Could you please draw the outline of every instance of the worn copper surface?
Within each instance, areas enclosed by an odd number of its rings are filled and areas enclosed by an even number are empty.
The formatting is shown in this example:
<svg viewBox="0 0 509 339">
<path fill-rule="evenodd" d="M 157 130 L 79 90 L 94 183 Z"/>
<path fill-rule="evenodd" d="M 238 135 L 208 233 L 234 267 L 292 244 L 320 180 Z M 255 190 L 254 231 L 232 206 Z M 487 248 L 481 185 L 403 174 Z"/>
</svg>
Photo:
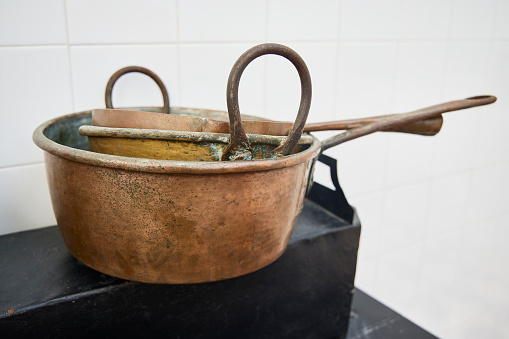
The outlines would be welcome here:
<svg viewBox="0 0 509 339">
<path fill-rule="evenodd" d="M 322 151 L 351 140 L 379 131 L 396 127 L 402 124 L 413 122 L 419 120 L 437 117 L 444 113 L 475 107 L 486 105 L 493 103 L 498 99 L 494 96 L 486 95 L 468 98 L 461 100 L 452 101 L 406 113 L 389 116 L 366 125 L 345 132 L 327 139 L 322 142 Z"/>
<path fill-rule="evenodd" d="M 227 150 L 223 156 L 223 160 L 237 160 L 250 159 L 252 151 L 243 126 L 242 125 L 238 100 L 238 89 L 242 73 L 250 62 L 263 55 L 272 54 L 280 55 L 291 61 L 297 70 L 301 81 L 301 100 L 296 120 L 285 141 L 271 153 L 275 157 L 290 154 L 300 138 L 308 115 L 311 103 L 311 80 L 308 68 L 302 58 L 294 51 L 288 47 L 283 45 L 267 43 L 259 45 L 251 48 L 241 55 L 234 65 L 230 73 L 227 85 L 227 104 L 230 121 L 230 126 L 231 142 Z"/>
<path fill-rule="evenodd" d="M 404 124 L 399 124 L 389 129 L 382 130 L 386 132 L 398 132 L 423 135 L 428 136 L 434 136 L 440 131 L 443 124 L 443 117 L 441 116 L 431 118 L 414 121 Z M 392 115 L 387 115 L 385 116 L 380 116 L 345 120 L 325 122 L 311 123 L 306 124 L 304 128 L 304 132 L 324 131 L 335 130 L 348 130 L 361 127 Z"/>
<path fill-rule="evenodd" d="M 172 107 L 171 114 L 159 114 L 154 112 L 138 111 L 119 109 L 94 109 L 92 115 L 92 124 L 96 126 L 126 128 L 152 129 L 167 130 L 224 133 L 229 133 L 228 113 L 224 112 L 190 108 Z M 268 120 L 253 116 L 241 115 L 242 125 L 247 133 L 287 136 L 294 123 Z M 304 132 L 332 130 L 347 130 L 362 126 L 389 116 L 377 116 L 364 118 L 314 123 L 307 123 L 304 127 Z M 438 117 L 420 120 L 396 126 L 386 132 L 399 132 L 424 135 L 436 135 L 441 129 L 443 122 L 443 117 Z"/>
<path fill-rule="evenodd" d="M 209 133 L 182 131 L 142 129 L 122 128 L 112 128 L 84 125 L 79 128 L 79 133 L 88 137 L 90 150 L 95 152 L 129 157 L 172 160 L 201 161 L 220 161 L 230 141 L 230 135 L 222 133 Z M 271 152 L 284 141 L 286 137 L 280 136 L 248 134 L 248 139 L 253 149 L 253 159 L 261 159 L 268 158 Z M 295 147 L 293 153 L 299 152 L 313 142 L 313 137 L 306 135 L 299 140 L 300 147 Z"/>
<path fill-rule="evenodd" d="M 86 151 L 86 138 L 77 133 L 78 127 L 91 122 L 90 111 L 57 118 L 42 125 L 34 132 L 34 142 L 45 151 L 46 168 L 55 216 L 64 239 L 71 253 L 83 263 L 104 273 L 130 280 L 154 283 L 196 283 L 225 279 L 249 273 L 270 264 L 283 253 L 301 209 L 311 164 L 320 151 L 320 144 L 315 138 L 309 148 L 297 154 L 274 159 L 234 162 L 215 162 L 171 161 L 122 157 Z"/>
<path fill-rule="evenodd" d="M 129 66 L 119 70 L 111 76 L 106 87 L 105 96 L 106 107 L 111 109 L 104 110 L 98 109 L 93 111 L 93 124 L 98 126 L 109 127 L 161 129 L 204 132 L 229 133 L 229 124 L 225 123 L 229 120 L 227 113 L 223 112 L 203 109 L 174 107 L 170 108 L 172 115 L 159 115 L 152 112 L 117 110 L 112 110 L 112 90 L 117 80 L 123 75 L 128 73 L 137 72 L 145 74 L 152 78 L 158 85 L 163 95 L 164 106 L 160 112 L 169 113 L 170 109 L 169 95 L 161 79 L 151 70 L 137 66 Z M 284 136 L 289 134 L 294 124 L 287 122 L 279 122 L 248 115 L 242 115 L 242 124 L 245 131 L 252 134 L 263 134 Z M 443 121 L 442 116 L 428 119 L 413 121 L 407 124 L 399 125 L 384 131 L 391 132 L 400 132 L 425 135 L 435 135 L 440 131 Z M 330 130 L 348 130 L 368 124 L 385 116 L 305 124 L 303 131 L 308 132 Z M 272 48 L 276 54 L 288 53 L 300 68 L 305 67 L 304 61 L 293 51 L 279 51 L 287 47 L 274 44 L 258 46 L 264 49 L 263 53 L 268 54 Z M 302 76 L 303 95 L 300 102 L 302 107 L 302 98 L 311 97 L 311 84 L 306 85 L 307 79 L 306 70 L 301 68 Z M 230 77 L 240 79 L 243 69 L 234 66 Z M 246 59 L 250 55 L 243 55 L 237 63 L 244 62 L 244 69 L 250 61 Z M 252 60 L 257 56 L 251 56 Z"/>
</svg>

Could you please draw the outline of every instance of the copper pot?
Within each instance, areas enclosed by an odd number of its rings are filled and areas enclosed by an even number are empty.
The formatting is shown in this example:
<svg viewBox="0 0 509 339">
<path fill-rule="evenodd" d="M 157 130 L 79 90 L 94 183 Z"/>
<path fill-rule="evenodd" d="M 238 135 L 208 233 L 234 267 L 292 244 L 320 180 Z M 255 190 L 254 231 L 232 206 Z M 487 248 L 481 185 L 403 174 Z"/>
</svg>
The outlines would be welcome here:
<svg viewBox="0 0 509 339">
<path fill-rule="evenodd" d="M 299 141 L 309 108 L 311 96 L 311 85 L 307 67 L 295 52 L 285 46 L 266 44 L 254 48 L 245 53 L 235 65 L 229 79 L 227 96 L 232 142 L 224 156 L 225 160 L 249 159 L 253 154 L 241 124 L 237 98 L 237 90 L 241 73 L 250 61 L 261 55 L 271 53 L 282 55 L 297 65 L 302 84 L 301 103 L 297 120 L 291 134 L 284 143 L 272 151 L 273 157 L 261 160 L 196 162 L 132 158 L 89 152 L 87 139 L 78 133 L 79 126 L 91 123 L 91 112 L 87 111 L 63 116 L 44 123 L 35 130 L 33 140 L 44 151 L 47 175 L 53 207 L 57 222 L 69 251 L 81 262 L 103 273 L 126 279 L 151 283 L 196 283 L 222 280 L 253 272 L 275 261 L 285 250 L 297 218 L 301 210 L 312 165 L 322 149 L 368 134 L 404 123 L 434 116 L 442 112 L 492 103 L 494 97 L 484 97 L 445 104 L 446 108 L 437 106 L 397 117 L 392 117 L 344 133 L 321 144 L 314 136 L 308 148 L 294 154 L 287 156 Z"/>
<path fill-rule="evenodd" d="M 210 162 L 176 161 L 130 158 L 89 152 L 86 138 L 78 134 L 79 126 L 91 123 L 90 110 L 57 118 L 40 125 L 34 133 L 34 142 L 43 149 L 52 202 L 57 222 L 69 251 L 81 262 L 103 273 L 130 280 L 153 283 L 198 283 L 226 279 L 250 273 L 275 261 L 285 249 L 302 206 L 311 166 L 320 151 L 321 143 L 315 137 L 307 149 L 293 155 L 254 161 L 218 161 Z M 285 48 L 291 60 L 299 58 L 295 52 Z M 300 72 L 308 72 L 304 64 Z"/>
</svg>

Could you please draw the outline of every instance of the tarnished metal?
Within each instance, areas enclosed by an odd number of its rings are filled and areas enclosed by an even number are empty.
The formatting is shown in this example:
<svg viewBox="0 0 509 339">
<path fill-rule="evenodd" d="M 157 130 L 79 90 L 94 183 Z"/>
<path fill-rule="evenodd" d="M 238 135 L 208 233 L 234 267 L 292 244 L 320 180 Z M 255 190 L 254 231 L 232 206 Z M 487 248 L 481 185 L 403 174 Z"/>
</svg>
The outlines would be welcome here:
<svg viewBox="0 0 509 339">
<path fill-rule="evenodd" d="M 322 142 L 322 150 L 325 150 L 345 142 L 351 140 L 379 131 L 397 127 L 397 126 L 419 120 L 433 118 L 439 116 L 444 113 L 480 106 L 487 105 L 493 103 L 498 99 L 494 96 L 487 95 L 472 97 L 466 99 L 453 101 L 448 102 L 407 113 L 389 116 L 366 125 L 345 132 L 336 136 L 327 139 Z"/>
<path fill-rule="evenodd" d="M 129 66 L 121 69 L 114 73 L 110 78 L 107 84 L 105 92 L 105 102 L 107 108 L 113 108 L 112 99 L 112 94 L 113 88 L 117 80 L 122 76 L 128 73 L 141 73 L 146 75 L 153 79 L 156 83 L 160 89 L 163 96 L 163 111 L 166 113 L 170 113 L 170 102 L 168 93 L 166 88 L 164 84 L 160 78 L 156 74 L 150 70 L 146 68 L 138 66 Z"/>
<path fill-rule="evenodd" d="M 490 96 L 483 96 L 448 103 L 396 116 L 387 117 L 353 129 L 321 143 L 312 136 L 309 146 L 294 154 L 275 158 L 247 161 L 176 161 L 126 157 L 90 152 L 86 137 L 78 133 L 79 126 L 90 125 L 92 120 L 90 111 L 63 116 L 44 123 L 35 130 L 33 140 L 45 152 L 46 169 L 55 216 L 65 242 L 71 253 L 83 263 L 101 272 L 125 279 L 154 283 L 195 283 L 222 280 L 253 272 L 271 263 L 283 253 L 303 204 L 312 165 L 322 150 L 358 137 L 422 119 L 435 117 L 445 112 L 493 103 L 497 98 Z M 233 137 L 240 135 L 240 144 L 250 142 L 240 123 L 236 88 L 241 77 L 238 72 L 228 88 L 229 115 Z M 301 107 L 293 135 L 300 136 L 309 106 L 306 102 L 310 96 L 301 96 Z M 252 58 L 263 54 L 263 48 L 246 56 L 237 70 L 243 69 Z M 285 147 L 293 148 L 297 141 L 291 138 L 285 138 L 290 141 Z M 155 110 L 148 108 L 135 108 L 139 110 Z"/>
<path fill-rule="evenodd" d="M 111 76 L 106 87 L 105 96 L 106 110 L 96 109 L 93 113 L 93 125 L 105 127 L 132 128 L 161 129 L 202 132 L 229 133 L 228 113 L 220 111 L 193 108 L 171 107 L 171 115 L 162 115 L 154 114 L 153 108 L 149 112 L 112 109 L 112 90 L 117 80 L 124 74 L 138 72 L 148 75 L 158 84 L 163 96 L 164 105 L 163 109 L 157 111 L 170 113 L 169 95 L 161 79 L 151 70 L 137 66 L 129 66 L 119 70 Z M 248 115 L 241 115 L 243 127 L 246 133 L 275 135 L 284 136 L 289 134 L 294 124 L 289 122 L 281 122 Z M 426 135 L 435 135 L 440 131 L 443 121 L 442 116 L 433 118 L 415 121 L 386 130 L 388 132 L 399 132 Z M 308 132 L 330 130 L 348 130 L 368 124 L 386 116 L 364 118 L 305 124 L 303 131 Z"/>
<path fill-rule="evenodd" d="M 96 126 L 118 128 L 126 128 L 149 129 L 184 131 L 222 133 L 229 133 L 228 112 L 191 108 L 171 107 L 171 114 L 158 114 L 154 112 L 126 110 L 122 109 L 94 109 L 92 115 L 92 124 Z M 261 134 L 281 136 L 287 136 L 294 124 L 290 122 L 273 121 L 258 117 L 247 115 L 241 115 L 242 124 L 247 134 Z M 307 123 L 304 127 L 304 132 L 308 132 L 332 130 L 346 130 L 356 128 L 390 116 L 382 116 L 325 122 Z M 432 136 L 439 132 L 443 123 L 443 117 L 438 117 L 415 121 L 407 124 L 399 125 L 384 131 L 391 132 L 399 132 Z"/>
<path fill-rule="evenodd" d="M 231 142 L 223 156 L 223 160 L 237 160 L 250 159 L 253 155 L 244 129 L 241 122 L 240 111 L 238 101 L 238 89 L 242 73 L 249 63 L 260 56 L 268 54 L 274 54 L 282 56 L 288 59 L 297 68 L 301 83 L 301 99 L 299 109 L 296 120 L 286 139 L 281 145 L 271 152 L 273 156 L 281 156 L 290 154 L 300 138 L 308 115 L 311 103 L 311 80 L 308 68 L 302 58 L 294 51 L 286 46 L 275 44 L 261 44 L 250 49 L 241 55 L 234 65 L 230 73 L 227 86 L 227 105 L 230 118 L 230 126 Z"/>
<path fill-rule="evenodd" d="M 381 130 L 384 132 L 397 132 L 422 135 L 427 136 L 433 136 L 440 132 L 443 122 L 443 117 L 441 116 L 431 118 L 414 121 L 403 124 L 399 124 L 389 129 Z M 304 132 L 326 131 L 335 130 L 348 130 L 367 125 L 384 118 L 392 116 L 393 115 L 387 115 L 385 116 L 380 116 L 345 120 L 325 122 L 311 123 L 306 124 L 304 128 Z"/>
<path fill-rule="evenodd" d="M 45 151 L 46 168 L 55 216 L 67 246 L 73 255 L 88 266 L 107 274 L 126 279 L 154 283 L 195 283 L 225 279 L 249 273 L 270 264 L 283 253 L 302 205 L 311 164 L 320 151 L 320 142 L 315 137 L 308 148 L 294 155 L 273 159 L 234 162 L 230 161 L 195 162 L 129 158 L 91 152 L 87 151 L 86 137 L 77 134 L 79 126 L 91 123 L 90 111 L 56 118 L 41 125 L 34 133 L 34 142 Z"/>
<path fill-rule="evenodd" d="M 84 125 L 79 128 L 79 133 L 88 137 L 90 150 L 94 152 L 130 157 L 171 160 L 204 161 L 220 161 L 231 139 L 229 134 L 219 133 L 208 133 L 184 131 L 120 128 L 110 128 Z M 268 158 L 271 152 L 286 139 L 282 136 L 248 134 L 248 139 L 253 151 L 252 159 L 261 159 Z M 296 153 L 309 146 L 313 140 L 311 136 L 305 134 L 299 141 L 292 153 Z"/>
</svg>

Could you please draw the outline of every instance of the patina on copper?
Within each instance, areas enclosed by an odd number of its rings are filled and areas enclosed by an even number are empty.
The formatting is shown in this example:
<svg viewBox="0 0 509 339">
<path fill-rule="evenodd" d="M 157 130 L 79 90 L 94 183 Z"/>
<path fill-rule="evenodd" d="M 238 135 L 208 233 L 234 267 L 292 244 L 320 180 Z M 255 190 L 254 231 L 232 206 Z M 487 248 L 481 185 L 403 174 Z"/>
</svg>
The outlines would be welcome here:
<svg viewBox="0 0 509 339">
<path fill-rule="evenodd" d="M 71 253 L 83 263 L 101 272 L 125 279 L 154 283 L 196 283 L 225 279 L 249 273 L 265 266 L 277 259 L 284 251 L 302 206 L 311 165 L 320 151 L 320 142 L 314 138 L 309 148 L 296 154 L 275 159 L 231 162 L 210 162 L 174 161 L 121 157 L 87 151 L 86 137 L 77 134 L 79 126 L 91 123 L 90 111 L 56 118 L 41 125 L 34 133 L 34 142 L 45 151 L 45 162 L 55 216 L 64 239 Z"/>
<path fill-rule="evenodd" d="M 33 140 L 45 152 L 46 169 L 55 216 L 67 247 L 78 260 L 101 272 L 125 279 L 154 283 L 195 283 L 222 280 L 253 272 L 271 263 L 283 253 L 303 204 L 311 167 L 321 150 L 358 137 L 444 112 L 493 103 L 497 98 L 485 96 L 440 105 L 431 108 L 384 119 L 352 130 L 320 143 L 314 136 L 309 147 L 297 153 L 276 158 L 246 161 L 176 161 L 134 158 L 89 152 L 87 138 L 78 133 L 79 126 L 92 124 L 90 111 L 63 116 L 44 123 L 35 130 Z"/>
<path fill-rule="evenodd" d="M 88 137 L 90 150 L 94 152 L 130 157 L 172 160 L 203 161 L 220 161 L 230 141 L 230 135 L 223 133 L 208 133 L 184 131 L 123 128 L 113 128 L 84 125 L 79 128 L 79 133 Z M 262 159 L 270 157 L 270 153 L 283 142 L 286 138 L 282 136 L 248 134 L 248 139 L 252 147 L 252 159 Z M 292 153 L 300 152 L 305 147 L 309 146 L 313 140 L 311 136 L 305 134 L 299 141 Z"/>
<path fill-rule="evenodd" d="M 171 114 L 159 114 L 154 112 L 119 109 L 94 109 L 92 113 L 92 124 L 96 126 L 118 128 L 154 129 L 165 130 L 222 133 L 229 133 L 228 112 L 191 108 L 171 107 Z M 264 118 L 241 114 L 242 124 L 247 134 L 263 134 L 281 136 L 287 136 L 295 123 L 268 120 Z M 315 123 L 307 123 L 304 127 L 303 132 L 337 130 L 346 130 L 356 128 L 390 116 L 391 115 Z M 420 120 L 400 125 L 384 131 L 389 132 L 399 132 L 432 136 L 437 134 L 441 129 L 443 122 L 442 116 Z"/>
</svg>

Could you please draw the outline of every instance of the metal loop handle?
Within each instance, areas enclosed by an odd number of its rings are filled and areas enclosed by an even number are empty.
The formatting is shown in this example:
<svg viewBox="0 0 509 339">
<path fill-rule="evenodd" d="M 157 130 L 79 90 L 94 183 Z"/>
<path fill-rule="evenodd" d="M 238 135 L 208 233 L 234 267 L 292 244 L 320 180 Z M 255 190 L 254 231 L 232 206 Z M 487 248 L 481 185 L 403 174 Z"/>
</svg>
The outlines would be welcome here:
<svg viewBox="0 0 509 339">
<path fill-rule="evenodd" d="M 223 155 L 222 160 L 248 160 L 252 159 L 252 150 L 241 122 L 240 111 L 238 101 L 238 89 L 242 73 L 249 63 L 260 56 L 268 54 L 273 54 L 282 56 L 289 60 L 294 65 L 298 72 L 301 83 L 301 99 L 297 117 L 293 126 L 284 142 L 269 154 L 270 157 L 277 157 L 290 154 L 293 149 L 297 144 L 300 138 L 310 109 L 312 90 L 310 74 L 308 69 L 303 59 L 293 50 L 286 46 L 278 44 L 269 43 L 256 46 L 250 49 L 240 56 L 234 65 L 230 73 L 227 86 L 227 102 L 230 124 L 231 141 L 227 149 Z"/>
<path fill-rule="evenodd" d="M 117 80 L 122 76 L 128 73 L 141 73 L 146 75 L 153 79 L 156 83 L 160 89 L 163 96 L 163 100 L 164 104 L 163 108 L 165 113 L 170 114 L 170 105 L 169 96 L 166 88 L 164 84 L 160 78 L 156 74 L 150 70 L 146 68 L 138 66 L 129 66 L 121 69 L 115 72 L 110 78 L 107 84 L 105 92 L 105 98 L 106 108 L 113 109 L 112 98 L 112 94 L 113 88 Z"/>
</svg>

